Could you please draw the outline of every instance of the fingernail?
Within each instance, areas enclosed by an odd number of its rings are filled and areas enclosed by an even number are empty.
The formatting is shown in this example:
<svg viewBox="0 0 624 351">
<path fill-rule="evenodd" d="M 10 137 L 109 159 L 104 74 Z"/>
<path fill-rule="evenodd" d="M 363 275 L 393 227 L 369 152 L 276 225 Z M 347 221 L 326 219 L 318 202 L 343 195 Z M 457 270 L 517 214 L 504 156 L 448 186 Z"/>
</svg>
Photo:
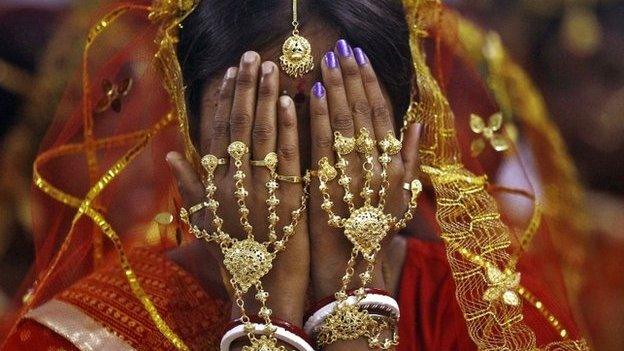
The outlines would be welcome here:
<svg viewBox="0 0 624 351">
<path fill-rule="evenodd" d="M 274 65 L 272 62 L 268 61 L 267 61 L 263 63 L 262 62 L 261 69 L 263 75 L 267 75 L 273 73 L 274 69 Z"/>
<path fill-rule="evenodd" d="M 279 98 L 280 106 L 283 108 L 288 108 L 290 105 L 292 101 L 292 99 L 288 96 L 282 96 Z"/>
<path fill-rule="evenodd" d="M 237 72 L 237 68 L 235 67 L 230 67 L 226 72 L 225 78 L 227 79 L 231 79 L 235 78 Z"/>
<path fill-rule="evenodd" d="M 363 66 L 367 64 L 368 63 L 368 59 L 366 55 L 362 49 L 358 47 L 357 47 L 353 50 L 354 52 L 354 56 L 356 61 L 359 66 Z"/>
<path fill-rule="evenodd" d="M 244 53 L 243 57 L 243 61 L 246 63 L 253 63 L 255 62 L 258 55 L 257 53 L 252 51 L 247 51 L 249 52 Z"/>
<path fill-rule="evenodd" d="M 334 69 L 338 67 L 338 61 L 337 61 L 335 53 L 332 51 L 330 51 L 325 54 L 325 60 L 326 64 L 330 69 Z"/>
<path fill-rule="evenodd" d="M 343 57 L 350 57 L 352 53 L 352 50 L 346 40 L 342 39 L 339 39 L 337 43 L 337 47 L 339 54 Z"/>
<path fill-rule="evenodd" d="M 325 89 L 322 83 L 320 82 L 316 82 L 313 86 L 312 91 L 314 96 L 319 99 L 325 96 Z"/>
</svg>

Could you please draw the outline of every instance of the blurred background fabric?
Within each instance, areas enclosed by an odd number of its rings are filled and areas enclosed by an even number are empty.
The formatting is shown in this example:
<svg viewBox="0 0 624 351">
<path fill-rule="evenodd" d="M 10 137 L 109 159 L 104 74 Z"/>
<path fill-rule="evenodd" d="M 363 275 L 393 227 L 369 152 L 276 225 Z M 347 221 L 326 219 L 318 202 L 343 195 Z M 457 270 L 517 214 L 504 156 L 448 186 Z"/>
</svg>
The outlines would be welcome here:
<svg viewBox="0 0 624 351">
<path fill-rule="evenodd" d="M 594 279 L 582 287 L 580 322 L 596 350 L 624 350 L 624 0 L 447 0 L 447 4 L 486 29 L 498 32 L 512 57 L 527 70 L 542 92 L 553 120 L 558 126 L 573 157 L 587 191 L 585 205 L 590 217 L 583 275 Z M 53 114 L 62 106 L 57 106 L 62 93 L 79 96 L 79 92 L 65 92 L 65 86 L 78 65 L 92 9 L 104 1 L 22 0 L 0 0 L 0 164 L 0 316 L 3 309 L 3 300 L 17 291 L 34 258 L 30 230 L 30 218 L 38 212 L 29 205 L 32 162 Z"/>
</svg>

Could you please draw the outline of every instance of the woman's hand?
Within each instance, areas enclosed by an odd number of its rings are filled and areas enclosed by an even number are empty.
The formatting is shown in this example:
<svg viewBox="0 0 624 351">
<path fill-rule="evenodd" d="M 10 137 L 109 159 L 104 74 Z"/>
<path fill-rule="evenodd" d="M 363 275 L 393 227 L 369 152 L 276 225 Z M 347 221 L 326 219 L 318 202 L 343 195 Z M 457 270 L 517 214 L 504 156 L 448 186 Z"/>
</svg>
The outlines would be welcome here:
<svg viewBox="0 0 624 351">
<path fill-rule="evenodd" d="M 286 96 L 279 97 L 279 74 L 277 65 L 272 62 L 261 63 L 261 57 L 255 52 L 248 52 L 243 55 L 238 68 L 232 67 L 228 69 L 217 93 L 209 95 L 202 107 L 201 128 L 201 155 L 211 154 L 228 160 L 228 164 L 218 166 L 215 172 L 214 183 L 217 187 L 215 198 L 220 204 L 218 212 L 224 221 L 223 230 L 231 236 L 240 239 L 246 237 L 240 222 L 239 206 L 233 194 L 236 189 L 234 175 L 237 169 L 228 154 L 228 146 L 235 141 L 240 141 L 249 147 L 249 153 L 243 156 L 241 168 L 246 175 L 244 186 L 249 193 L 246 203 L 255 240 L 261 242 L 268 240 L 268 222 L 269 212 L 267 202 L 269 196 L 266 184 L 271 180 L 268 167 L 252 166 L 249 160 L 263 160 L 267 154 L 274 152 L 278 155 L 278 175 L 301 175 L 296 112 L 293 100 Z M 303 214 L 294 234 L 289 240 L 285 251 L 280 252 L 274 261 L 272 270 L 262 280 L 264 288 L 270 293 L 268 303 L 274 316 L 297 325 L 301 325 L 309 274 L 309 252 L 306 214 Z M 177 153 L 171 153 L 168 158 L 178 182 L 186 209 L 205 200 L 205 190 L 199 176 L 185 159 Z M 283 236 L 282 228 L 291 222 L 291 212 L 300 207 L 303 193 L 302 184 L 279 182 L 276 196 L 280 201 L 276 211 L 280 219 L 277 228 L 278 240 Z M 193 223 L 211 233 L 215 230 L 209 210 L 205 209 L 190 218 Z M 254 293 L 251 289 L 244 304 L 248 314 L 256 312 Z M 219 263 L 222 259 L 217 244 L 210 244 L 213 253 L 217 254 Z M 234 318 L 238 312 L 238 306 L 233 306 Z"/>
<path fill-rule="evenodd" d="M 321 66 L 324 86 L 319 82 L 312 88 L 311 115 L 312 165 L 317 167 L 320 160 L 326 158 L 332 166 L 338 161 L 333 148 L 335 131 L 346 137 L 355 137 L 364 127 L 375 141 L 380 141 L 390 135 L 397 138 L 391 108 L 383 94 L 375 73 L 365 53 L 360 48 L 353 49 L 342 39 L 337 43 L 335 52 L 327 52 Z M 310 224 L 312 276 L 315 298 L 322 298 L 329 296 L 340 289 L 341 283 L 353 246 L 344 235 L 344 230 L 328 225 L 328 215 L 321 207 L 323 197 L 319 190 L 319 182 L 316 178 L 311 187 Z M 381 165 L 377 159 L 380 154 L 376 144 L 372 151 L 372 164 L 373 176 L 370 182 L 370 188 L 374 191 L 371 204 L 375 207 L 379 198 L 378 191 L 382 186 L 386 188 L 386 204 L 384 212 L 398 218 L 402 218 L 408 206 L 410 193 L 403 189 L 403 183 L 412 181 L 415 176 L 415 164 L 412 153 L 406 161 L 400 153 L 393 156 L 387 167 L 388 181 L 387 185 L 382 184 Z M 365 203 L 359 194 L 365 183 L 363 167 L 364 156 L 356 151 L 344 156 L 348 162 L 346 173 L 351 179 L 350 184 L 355 210 Z M 338 184 L 339 174 L 329 185 L 329 192 L 334 205 L 332 210 L 342 218 L 349 218 L 349 206 L 342 200 L 345 193 L 342 186 Z M 383 253 L 379 253 L 371 286 L 383 289 L 387 288 L 382 276 L 381 267 Z M 359 282 L 357 274 L 363 270 L 365 265 L 361 260 L 349 288 L 357 287 Z"/>
</svg>

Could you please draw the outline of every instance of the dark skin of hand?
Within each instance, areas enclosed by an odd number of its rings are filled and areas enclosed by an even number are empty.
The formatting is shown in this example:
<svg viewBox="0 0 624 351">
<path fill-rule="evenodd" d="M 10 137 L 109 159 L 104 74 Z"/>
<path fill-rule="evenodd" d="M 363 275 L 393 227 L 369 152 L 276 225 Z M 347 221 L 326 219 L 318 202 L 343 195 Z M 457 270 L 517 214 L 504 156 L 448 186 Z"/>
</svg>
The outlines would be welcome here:
<svg viewBox="0 0 624 351">
<path fill-rule="evenodd" d="M 261 57 L 279 58 L 279 46 L 259 53 L 246 52 L 237 67 L 233 66 L 223 73 L 223 78 L 210 81 L 205 90 L 202 108 L 200 151 L 203 156 L 208 153 L 227 158 L 227 146 L 234 140 L 244 141 L 251 149 L 242 166 L 248 176 L 245 185 L 250 194 L 247 204 L 256 240 L 263 241 L 267 239 L 266 220 L 268 214 L 265 203 L 267 196 L 264 186 L 270 174 L 266 168 L 250 167 L 249 160 L 261 160 L 268 152 L 277 152 L 279 159 L 278 174 L 300 175 L 305 168 L 315 169 L 319 158 L 326 157 L 333 163 L 335 159 L 332 147 L 334 130 L 350 137 L 363 126 L 378 140 L 394 129 L 392 107 L 370 64 L 358 65 L 353 55 L 342 57 L 334 47 L 338 35 L 318 21 L 312 21 L 305 32 L 315 51 L 316 69 L 303 78 L 309 93 L 309 103 L 298 107 L 288 95 L 279 96 L 284 91 L 293 97 L 301 81 L 286 76 L 273 61 L 262 61 Z M 274 316 L 301 327 L 310 277 L 315 300 L 331 295 L 338 289 L 352 246 L 340 231 L 327 225 L 327 215 L 320 207 L 321 196 L 318 191 L 318 180 L 313 180 L 308 210 L 286 248 L 273 263 L 273 268 L 263 280 L 264 287 L 270 293 L 269 304 Z M 184 267 L 192 267 L 192 273 L 213 290 L 222 285 L 218 268 L 222 258 L 216 244 L 197 243 L 172 254 L 172 258 Z M 416 154 L 412 153 L 395 156 L 389 168 L 390 180 L 387 211 L 400 218 L 407 207 L 408 193 L 402 189 L 402 184 L 416 178 Z M 374 279 L 369 286 L 394 291 L 397 285 L 404 255 L 404 246 L 398 237 L 385 245 L 375 269 Z M 217 199 L 221 205 L 219 212 L 225 222 L 224 229 L 233 236 L 240 232 L 238 208 L 232 194 L 234 165 L 219 166 L 216 173 Z M 189 207 L 204 200 L 204 189 L 199 177 L 191 166 L 179 153 L 171 152 L 167 159 L 178 182 L 185 206 Z M 278 230 L 289 221 L 291 211 L 298 207 L 302 191 L 302 185 L 281 182 L 278 196 L 281 201 L 278 213 L 281 219 Z M 361 163 L 356 153 L 349 156 L 353 192 L 357 194 L 362 182 Z M 325 350 L 368 350 L 363 340 L 332 344 Z M 336 213 L 344 217 L 349 215 L 341 201 L 342 193 L 338 185 L 331 185 L 330 191 L 334 200 Z M 324 50 L 335 51 L 340 67 L 331 69 L 322 57 Z M 324 82 L 326 94 L 318 99 L 310 90 L 316 80 Z M 199 226 L 207 227 L 211 218 L 207 212 L 196 214 L 192 220 Z M 189 257 L 200 257 L 208 262 L 198 272 L 196 264 L 185 264 Z M 249 314 L 256 312 L 257 306 L 251 293 L 245 304 Z M 406 143 L 417 144 L 418 130 L 413 128 L 407 135 Z M 386 276 L 391 281 L 383 281 L 382 264 L 387 265 Z M 239 316 L 239 308 L 233 305 L 232 318 Z M 371 184 L 378 190 L 379 179 L 377 175 Z M 362 202 L 356 195 L 356 206 Z M 360 263 L 358 272 L 364 268 Z"/>
</svg>

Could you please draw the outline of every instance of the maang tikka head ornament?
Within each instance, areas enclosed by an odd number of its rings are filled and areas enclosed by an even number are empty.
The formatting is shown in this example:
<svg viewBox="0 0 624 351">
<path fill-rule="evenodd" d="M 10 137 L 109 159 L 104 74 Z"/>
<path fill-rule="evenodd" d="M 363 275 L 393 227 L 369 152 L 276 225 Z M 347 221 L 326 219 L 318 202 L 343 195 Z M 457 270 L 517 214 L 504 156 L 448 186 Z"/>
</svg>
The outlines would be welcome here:
<svg viewBox="0 0 624 351">
<path fill-rule="evenodd" d="M 298 8 L 298 0 L 293 0 L 293 19 L 292 24 L 294 28 L 292 34 L 285 42 L 282 47 L 282 55 L 280 58 L 280 64 L 285 73 L 292 77 L 297 78 L 302 76 L 311 71 L 314 67 L 313 57 L 311 53 L 311 45 L 307 39 L 299 35 Z"/>
</svg>

